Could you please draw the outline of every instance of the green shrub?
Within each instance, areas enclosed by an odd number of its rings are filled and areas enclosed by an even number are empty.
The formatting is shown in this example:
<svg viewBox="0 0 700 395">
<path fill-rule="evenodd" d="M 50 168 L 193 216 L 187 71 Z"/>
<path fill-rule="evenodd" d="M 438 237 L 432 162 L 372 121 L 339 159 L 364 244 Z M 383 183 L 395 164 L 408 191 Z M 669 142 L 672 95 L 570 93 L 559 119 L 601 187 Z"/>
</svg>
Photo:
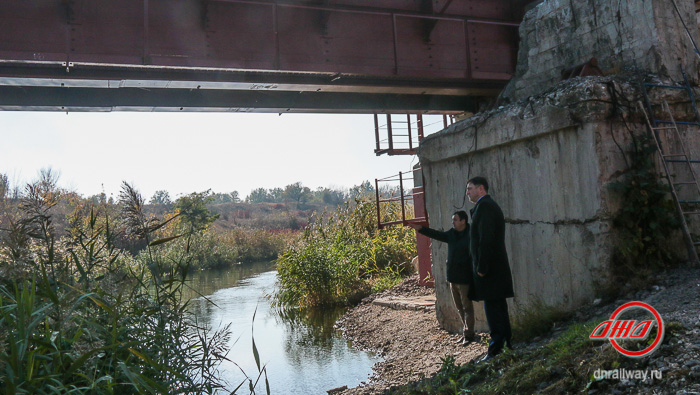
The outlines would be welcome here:
<svg viewBox="0 0 700 395">
<path fill-rule="evenodd" d="M 408 273 L 410 269 L 410 260 L 415 254 L 415 232 L 411 229 L 397 226 L 379 230 L 376 219 L 376 206 L 370 200 L 357 200 L 340 207 L 337 211 L 312 218 L 302 237 L 282 254 L 278 260 L 279 292 L 274 296 L 281 305 L 306 307 L 354 303 L 370 292 L 395 284 L 400 275 Z M 382 218 L 400 219 L 400 206 L 396 204 L 384 206 Z"/>
</svg>

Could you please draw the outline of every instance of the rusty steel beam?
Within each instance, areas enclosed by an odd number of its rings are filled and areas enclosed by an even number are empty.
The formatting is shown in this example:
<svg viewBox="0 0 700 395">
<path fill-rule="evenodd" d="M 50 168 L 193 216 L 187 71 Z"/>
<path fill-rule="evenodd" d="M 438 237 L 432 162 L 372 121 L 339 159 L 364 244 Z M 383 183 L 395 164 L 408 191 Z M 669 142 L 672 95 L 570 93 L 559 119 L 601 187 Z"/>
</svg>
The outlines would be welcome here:
<svg viewBox="0 0 700 395">
<path fill-rule="evenodd" d="M 0 97 L 0 106 L 16 108 L 33 107 L 26 99 L 36 99 L 50 107 L 61 108 L 60 98 L 73 98 L 73 93 L 56 94 L 55 87 L 70 88 L 112 109 L 131 108 L 122 104 L 133 99 L 132 88 L 158 91 L 144 96 L 165 102 L 140 102 L 144 109 L 170 108 L 174 101 L 165 99 L 167 91 L 184 101 L 183 108 L 256 108 L 257 104 L 242 105 L 240 99 L 260 96 L 249 91 L 263 91 L 273 98 L 260 112 L 288 108 L 292 111 L 344 111 L 341 97 L 347 97 L 349 113 L 362 106 L 370 112 L 402 110 L 448 112 L 479 97 L 496 95 L 514 73 L 517 45 L 517 27 L 527 0 L 331 0 L 309 1 L 271 0 L 136 0 L 125 2 L 114 0 L 4 0 L 0 21 L 0 88 L 27 87 L 28 94 L 18 97 Z M 302 93 L 310 99 L 298 104 L 293 99 Z M 49 104 L 40 100 L 42 91 L 53 100 Z M 357 98 L 366 98 L 368 105 L 357 106 Z M 323 96 L 333 97 L 332 104 L 324 105 Z M 71 103 L 88 104 L 92 101 L 72 99 Z M 229 107 L 222 101 L 225 96 L 233 100 Z M 187 89 L 207 92 L 186 94 Z M 1 89 L 6 95 L 14 89 Z"/>
</svg>

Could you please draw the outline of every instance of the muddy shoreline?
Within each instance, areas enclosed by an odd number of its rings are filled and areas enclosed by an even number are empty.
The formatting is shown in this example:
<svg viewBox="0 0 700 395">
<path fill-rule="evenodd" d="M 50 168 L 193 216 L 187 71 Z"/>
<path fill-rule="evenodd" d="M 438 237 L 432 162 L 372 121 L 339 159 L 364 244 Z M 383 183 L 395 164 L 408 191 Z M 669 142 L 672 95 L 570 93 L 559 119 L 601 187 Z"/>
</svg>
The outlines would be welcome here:
<svg viewBox="0 0 700 395">
<path fill-rule="evenodd" d="M 459 341 L 460 335 L 451 334 L 439 327 L 434 308 L 412 310 L 383 307 L 372 303 L 375 299 L 407 298 L 434 295 L 434 289 L 424 287 L 418 284 L 418 277 L 414 276 L 391 289 L 364 299 L 362 303 L 347 312 L 336 325 L 353 344 L 360 349 L 369 350 L 379 353 L 384 359 L 373 367 L 374 373 L 368 382 L 354 388 L 336 392 L 343 395 L 380 394 L 394 386 L 401 385 L 433 375 L 440 369 L 443 359 L 447 356 L 454 356 L 456 364 L 464 364 L 487 353 L 487 343 L 477 341 L 464 347 Z"/>
</svg>

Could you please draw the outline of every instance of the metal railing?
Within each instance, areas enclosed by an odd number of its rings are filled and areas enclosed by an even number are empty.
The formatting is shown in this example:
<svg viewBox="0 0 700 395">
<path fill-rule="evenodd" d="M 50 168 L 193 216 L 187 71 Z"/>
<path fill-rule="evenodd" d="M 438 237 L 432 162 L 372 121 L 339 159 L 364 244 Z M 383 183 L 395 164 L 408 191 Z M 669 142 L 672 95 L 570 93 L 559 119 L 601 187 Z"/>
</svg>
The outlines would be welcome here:
<svg viewBox="0 0 700 395">
<path fill-rule="evenodd" d="M 393 225 L 405 225 L 409 223 L 427 223 L 427 218 L 425 215 L 421 216 L 416 216 L 416 204 L 424 204 L 425 191 L 423 186 L 412 187 L 410 192 L 406 192 L 403 185 L 408 181 L 415 181 L 413 176 L 408 177 L 404 176 L 411 173 L 415 174 L 422 169 L 418 168 L 410 172 L 399 172 L 398 174 L 383 178 L 375 179 L 376 206 L 377 212 L 377 221 L 379 229 Z M 401 220 L 386 221 L 382 221 L 382 212 L 381 208 L 382 203 L 390 203 L 392 202 L 400 202 L 401 212 Z M 398 181 L 398 189 L 385 188 L 383 189 L 391 195 L 382 197 L 380 183 L 390 183 Z M 406 208 L 407 204 L 411 204 L 414 208 L 414 212 L 407 215 Z M 420 211 L 425 213 L 425 210 Z"/>
<path fill-rule="evenodd" d="M 381 125 L 379 121 L 379 115 L 375 113 L 374 116 L 376 147 L 374 152 L 378 156 L 383 154 L 394 155 L 414 155 L 418 146 L 426 134 L 431 126 L 442 124 L 442 128 L 446 128 L 456 121 L 453 115 L 442 114 L 442 122 L 433 120 L 426 123 L 422 114 L 386 114 L 386 123 Z M 439 117 L 430 115 L 433 119 Z"/>
</svg>

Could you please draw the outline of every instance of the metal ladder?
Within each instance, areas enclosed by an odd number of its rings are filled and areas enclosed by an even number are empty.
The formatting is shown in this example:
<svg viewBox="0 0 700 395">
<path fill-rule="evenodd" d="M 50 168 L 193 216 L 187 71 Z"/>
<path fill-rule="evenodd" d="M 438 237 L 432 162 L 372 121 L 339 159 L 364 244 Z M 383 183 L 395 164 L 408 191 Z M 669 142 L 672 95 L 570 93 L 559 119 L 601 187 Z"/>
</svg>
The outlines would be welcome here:
<svg viewBox="0 0 700 395">
<path fill-rule="evenodd" d="M 700 261 L 696 247 L 700 246 L 700 242 L 693 241 L 688 224 L 690 216 L 700 215 L 700 209 L 687 207 L 700 204 L 700 186 L 693 164 L 699 164 L 700 160 L 691 159 L 681 134 L 678 128 L 679 124 L 700 127 L 700 120 L 692 88 L 685 78 L 685 85 L 681 86 L 660 85 L 644 83 L 642 88 L 645 104 L 638 102 L 640 109 L 644 115 L 648 130 L 651 134 L 656 145 L 662 167 L 671 190 L 672 197 L 681 222 L 681 226 L 688 253 L 689 258 L 696 266 Z M 680 90 L 685 90 L 689 97 L 696 117 L 697 122 L 684 122 L 676 121 L 666 100 L 661 103 L 662 111 L 669 116 L 667 120 L 655 120 L 652 104 L 647 91 L 648 88 L 656 88 Z M 678 164 L 687 170 L 691 179 L 680 181 L 673 181 L 672 164 Z M 679 187 L 694 186 L 693 199 L 680 200 L 679 195 Z M 680 148 L 680 152 L 669 152 L 671 147 L 664 147 L 663 137 L 667 137 L 667 141 L 674 139 Z M 672 133 L 671 137 L 665 133 Z"/>
</svg>

